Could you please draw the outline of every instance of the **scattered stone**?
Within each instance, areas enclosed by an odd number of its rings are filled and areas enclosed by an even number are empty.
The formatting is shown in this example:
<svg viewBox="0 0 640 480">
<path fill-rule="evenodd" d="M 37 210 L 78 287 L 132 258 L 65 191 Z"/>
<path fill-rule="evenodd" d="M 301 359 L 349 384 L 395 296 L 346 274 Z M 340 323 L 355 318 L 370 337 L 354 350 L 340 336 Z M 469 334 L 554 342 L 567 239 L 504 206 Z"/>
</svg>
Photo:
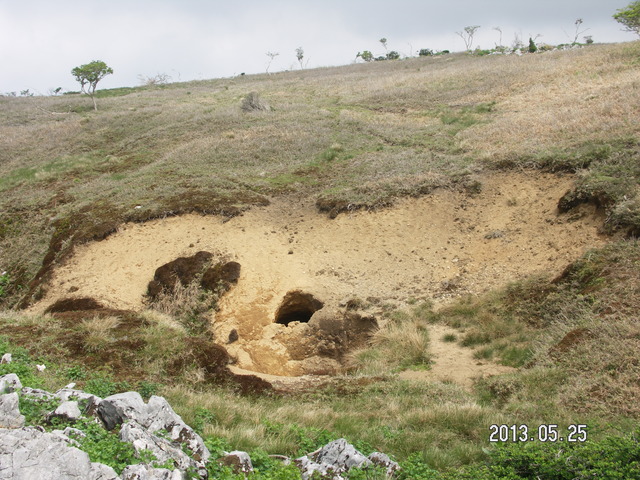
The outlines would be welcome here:
<svg viewBox="0 0 640 480">
<path fill-rule="evenodd" d="M 229 334 L 228 339 L 228 344 L 230 344 L 238 340 L 240 338 L 236 329 L 232 329 Z"/>
<path fill-rule="evenodd" d="M 121 476 L 117 476 L 111 467 L 97 463 L 91 463 L 88 455 L 77 448 L 77 439 L 87 435 L 80 430 L 70 427 L 48 433 L 41 426 L 24 427 L 25 416 L 20 415 L 18 392 L 0 395 L 0 479 L 81 480 L 185 480 L 187 471 L 197 474 L 196 478 L 207 479 L 206 466 L 211 456 L 201 437 L 183 422 L 164 398 L 153 395 L 146 404 L 138 392 L 130 392 L 113 395 L 102 400 L 92 395 L 70 388 L 60 389 L 55 395 L 42 390 L 22 388 L 23 395 L 39 400 L 62 399 L 63 403 L 47 416 L 47 421 L 56 418 L 75 420 L 81 417 L 79 400 L 97 404 L 96 414 L 108 430 L 121 425 L 119 437 L 121 441 L 131 443 L 136 452 L 151 451 L 159 463 L 170 462 L 177 468 L 173 471 L 148 465 L 131 465 L 125 468 Z M 378 465 L 387 469 L 387 476 L 391 477 L 400 467 L 383 453 L 373 453 L 368 459 L 342 438 L 314 452 L 295 460 L 304 480 L 311 478 L 316 471 L 322 478 L 342 479 L 341 475 L 353 468 Z M 246 475 L 253 472 L 252 460 L 246 452 L 232 451 L 216 461 L 232 468 L 236 474 Z M 20 379 L 13 374 L 0 377 L 2 385 L 21 388 Z M 289 465 L 289 457 L 281 457 Z"/>
<path fill-rule="evenodd" d="M 19 398 L 16 392 L 0 395 L 0 428 L 7 428 L 11 429 L 23 427 L 25 423 L 25 417 L 20 414 L 19 405 Z"/>
<path fill-rule="evenodd" d="M 320 476 L 335 479 L 342 479 L 341 474 L 347 472 L 352 468 L 358 468 L 370 466 L 374 463 L 356 449 L 343 438 L 334 441 L 328 444 L 318 451 L 303 457 L 296 459 L 295 462 L 301 472 L 303 480 L 307 480 L 313 476 L 316 471 Z"/>
<path fill-rule="evenodd" d="M 53 394 L 44 390 L 27 387 L 23 387 L 21 390 L 22 394 L 32 399 L 41 400 L 51 400 L 57 397 Z"/>
<path fill-rule="evenodd" d="M 54 411 L 49 413 L 46 417 L 46 421 L 50 423 L 54 419 L 60 419 L 66 421 L 74 422 L 78 420 L 83 416 L 78 405 L 78 402 L 74 401 L 65 401 L 57 407 Z"/>
<path fill-rule="evenodd" d="M 502 231 L 500 230 L 496 230 L 485 234 L 484 238 L 487 239 L 494 239 L 501 238 L 506 234 Z"/>
<path fill-rule="evenodd" d="M 373 452 L 367 457 L 374 465 L 382 467 L 386 469 L 387 477 L 391 477 L 395 472 L 400 470 L 401 468 L 399 464 L 391 459 L 388 455 L 380 452 Z"/>
<path fill-rule="evenodd" d="M 8 364 L 12 362 L 12 354 L 10 353 L 5 353 L 2 357 L 0 361 L 0 364 Z"/>
<path fill-rule="evenodd" d="M 236 474 L 240 473 L 245 474 L 253 472 L 253 468 L 252 464 L 251 459 L 248 453 L 241 451 L 233 451 L 228 453 L 222 458 L 218 459 L 218 463 L 222 465 L 231 467 Z"/>
<path fill-rule="evenodd" d="M 0 376 L 0 394 L 6 393 L 10 393 L 14 391 L 22 390 L 22 385 L 19 378 L 16 374 L 8 374 L 6 375 Z"/>
<path fill-rule="evenodd" d="M 130 465 L 123 470 L 121 476 L 122 480 L 182 480 L 186 477 L 182 471 L 177 469 L 172 471 L 167 469 L 157 468 L 147 465 L 137 464 L 139 465 Z"/>
<path fill-rule="evenodd" d="M 36 368 L 39 372 L 44 372 L 46 368 L 46 366 L 44 365 L 38 365 L 37 363 Z"/>
<path fill-rule="evenodd" d="M 170 441 L 157 435 L 152 434 L 141 425 L 132 420 L 124 424 L 121 428 L 119 436 L 120 440 L 124 442 L 131 443 L 138 454 L 146 450 L 154 454 L 159 463 L 164 463 L 170 460 L 174 463 L 176 467 L 183 470 L 196 469 L 200 466 L 178 447 L 174 446 Z"/>
<path fill-rule="evenodd" d="M 92 394 L 87 393 L 83 391 L 73 389 L 72 385 L 75 386 L 75 384 L 71 384 L 59 390 L 53 395 L 58 398 L 64 402 L 71 400 L 76 400 L 76 401 L 99 404 L 103 400 L 98 397 Z"/>
<path fill-rule="evenodd" d="M 74 438 L 82 438 L 86 437 L 86 434 L 82 431 L 78 429 L 71 427 L 66 427 L 62 433 L 66 436 L 71 439 Z"/>
</svg>

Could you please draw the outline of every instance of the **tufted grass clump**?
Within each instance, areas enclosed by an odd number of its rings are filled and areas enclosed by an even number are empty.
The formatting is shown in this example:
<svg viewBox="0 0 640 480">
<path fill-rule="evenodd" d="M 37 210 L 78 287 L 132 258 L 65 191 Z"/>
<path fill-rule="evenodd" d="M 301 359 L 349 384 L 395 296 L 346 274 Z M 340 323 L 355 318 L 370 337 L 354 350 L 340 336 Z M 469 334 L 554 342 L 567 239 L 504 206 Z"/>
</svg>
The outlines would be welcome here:
<svg viewBox="0 0 640 480">
<path fill-rule="evenodd" d="M 429 352 L 429 343 L 428 322 L 413 311 L 409 312 L 395 311 L 383 326 L 374 333 L 370 341 L 370 346 L 358 350 L 350 354 L 350 369 L 358 374 L 379 375 L 384 375 L 406 369 L 428 369 L 431 362 L 431 356 Z"/>
</svg>

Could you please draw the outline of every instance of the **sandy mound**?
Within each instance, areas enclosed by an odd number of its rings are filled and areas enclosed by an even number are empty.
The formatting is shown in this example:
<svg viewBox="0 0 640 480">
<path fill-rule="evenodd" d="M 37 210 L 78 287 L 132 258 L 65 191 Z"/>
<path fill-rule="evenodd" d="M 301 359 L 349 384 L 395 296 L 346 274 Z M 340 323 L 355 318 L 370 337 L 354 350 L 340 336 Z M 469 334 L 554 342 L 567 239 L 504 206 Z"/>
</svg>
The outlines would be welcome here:
<svg viewBox="0 0 640 480">
<path fill-rule="evenodd" d="M 330 219 L 317 213 L 311 199 L 275 198 L 268 207 L 256 208 L 234 219 L 190 215 L 124 226 L 105 240 L 78 247 L 70 261 L 56 269 L 45 296 L 32 310 L 42 311 L 57 300 L 68 296 L 91 297 L 112 308 L 144 309 L 144 296 L 157 268 L 177 258 L 205 251 L 242 265 L 239 281 L 222 299 L 211 321 L 216 338 L 222 343 L 237 335 L 238 340 L 226 346 L 239 367 L 259 372 L 286 375 L 313 373 L 333 368 L 325 359 L 317 363 L 296 359 L 291 351 L 309 346 L 298 340 L 308 334 L 305 317 L 278 323 L 274 320 L 288 292 L 302 292 L 321 303 L 323 309 L 337 308 L 353 298 L 371 306 L 367 312 L 393 305 L 401 306 L 409 299 L 435 299 L 438 303 L 464 293 L 479 293 L 535 272 L 558 272 L 589 248 L 601 245 L 607 240 L 597 233 L 602 220 L 586 206 L 583 215 L 557 213 L 557 200 L 571 187 L 572 179 L 535 172 L 528 174 L 497 174 L 481 179 L 482 192 L 474 197 L 460 191 L 440 190 L 425 198 L 400 200 L 393 208 L 376 212 L 355 212 Z"/>
</svg>

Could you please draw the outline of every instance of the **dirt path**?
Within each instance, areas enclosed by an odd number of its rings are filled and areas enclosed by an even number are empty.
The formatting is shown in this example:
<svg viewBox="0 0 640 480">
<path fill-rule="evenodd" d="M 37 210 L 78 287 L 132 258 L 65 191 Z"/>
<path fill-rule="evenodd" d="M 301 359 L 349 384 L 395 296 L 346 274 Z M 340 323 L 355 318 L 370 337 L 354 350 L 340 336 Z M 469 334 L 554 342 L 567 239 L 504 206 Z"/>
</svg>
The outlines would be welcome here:
<svg viewBox="0 0 640 480">
<path fill-rule="evenodd" d="M 125 226 L 105 240 L 79 247 L 71 259 L 56 270 L 45 298 L 31 309 L 39 312 L 58 299 L 70 296 L 90 296 L 113 308 L 144 309 L 143 297 L 156 269 L 169 261 L 205 250 L 242 264 L 240 282 L 220 301 L 220 309 L 212 320 L 217 338 L 227 338 L 231 330 L 236 328 L 242 341 L 229 346 L 230 353 L 238 358 L 238 366 L 249 370 L 289 375 L 300 374 L 300 365 L 288 357 L 282 340 L 295 329 L 273 323 L 275 312 L 286 293 L 296 289 L 311 293 L 328 306 L 336 306 L 354 297 L 377 304 L 403 306 L 410 299 L 432 299 L 440 303 L 463 293 L 479 293 L 536 272 L 558 272 L 589 248 L 601 245 L 607 240 L 597 234 L 603 220 L 587 209 L 581 219 L 557 214 L 556 203 L 571 185 L 572 179 L 540 173 L 520 174 L 508 173 L 481 178 L 483 192 L 474 197 L 458 191 L 440 190 L 427 197 L 401 200 L 392 208 L 373 213 L 364 211 L 341 215 L 333 220 L 318 214 L 311 200 L 275 198 L 270 206 L 254 209 L 228 221 L 219 218 L 190 215 Z"/>
</svg>

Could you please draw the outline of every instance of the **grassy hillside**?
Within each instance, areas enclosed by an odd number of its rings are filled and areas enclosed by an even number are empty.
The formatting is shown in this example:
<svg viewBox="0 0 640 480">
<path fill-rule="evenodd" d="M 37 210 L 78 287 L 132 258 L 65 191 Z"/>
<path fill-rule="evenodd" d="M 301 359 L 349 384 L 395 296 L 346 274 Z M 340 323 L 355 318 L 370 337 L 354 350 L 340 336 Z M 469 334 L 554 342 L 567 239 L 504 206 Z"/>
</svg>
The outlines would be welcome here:
<svg viewBox="0 0 640 480">
<path fill-rule="evenodd" d="M 640 327 L 636 316 L 640 305 L 640 248 L 634 239 L 640 232 L 640 42 L 521 56 L 474 56 L 460 54 L 100 92 L 96 113 L 89 98 L 79 96 L 0 98 L 0 303 L 0 323 L 6 349 L 25 348 L 19 357 L 24 363 L 47 361 L 52 376 L 31 380 L 60 386 L 72 380 L 103 394 L 127 387 L 164 394 L 184 417 L 208 436 L 222 439 L 234 448 L 296 454 L 334 437 L 345 436 L 365 449 L 377 448 L 415 466 L 445 471 L 486 461 L 490 424 L 587 424 L 592 439 L 602 438 L 616 428 L 631 432 L 640 417 Z M 367 353 L 354 357 L 353 371 L 305 394 L 244 396 L 207 378 L 203 339 L 188 333 L 175 317 L 150 312 L 132 313 L 112 312 L 106 319 L 24 315 L 15 309 L 39 298 L 53 267 L 72 253 L 75 244 L 106 238 L 119 224 L 193 212 L 232 216 L 277 196 L 314 197 L 318 210 L 334 217 L 347 210 L 384 208 L 400 197 L 425 195 L 442 186 L 476 192 L 478 174 L 525 169 L 575 173 L 575 188 L 558 201 L 560 210 L 568 211 L 583 203 L 595 203 L 604 214 L 603 232 L 619 234 L 610 246 L 588 253 L 557 278 L 537 277 L 479 297 L 459 299 L 436 312 L 427 303 L 407 312 L 388 312 L 389 329 L 427 331 L 430 323 L 443 323 L 460 330 L 456 340 L 479 356 L 518 368 L 517 372 L 478 382 L 472 392 L 445 382 L 410 383 L 398 380 L 391 365 L 383 376 L 367 376 Z M 241 107 L 249 93 L 256 92 L 270 110 L 248 112 Z M 373 348 L 405 351 L 401 338 L 388 334 Z"/>
</svg>

